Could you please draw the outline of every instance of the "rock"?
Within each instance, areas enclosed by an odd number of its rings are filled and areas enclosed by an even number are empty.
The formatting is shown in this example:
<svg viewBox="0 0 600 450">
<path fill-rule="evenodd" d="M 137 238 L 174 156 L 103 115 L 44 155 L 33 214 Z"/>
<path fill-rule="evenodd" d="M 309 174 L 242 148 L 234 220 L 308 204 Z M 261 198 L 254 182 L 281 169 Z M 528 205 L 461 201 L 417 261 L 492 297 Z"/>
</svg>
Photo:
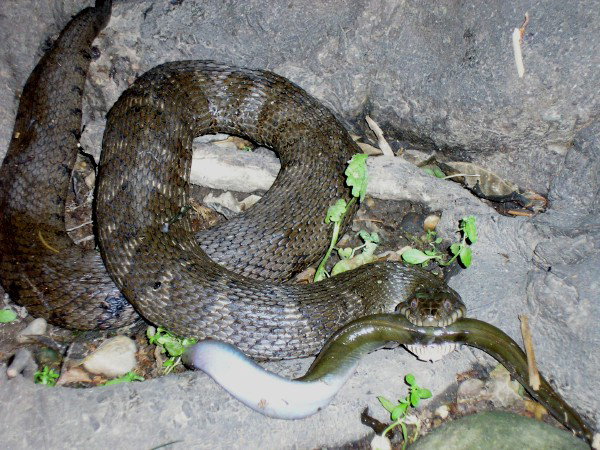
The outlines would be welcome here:
<svg viewBox="0 0 600 450">
<path fill-rule="evenodd" d="M 392 450 L 392 446 L 390 441 L 387 437 L 378 435 L 375 435 L 372 440 L 371 443 L 371 449 L 374 450 Z"/>
<path fill-rule="evenodd" d="M 9 378 L 13 378 L 22 373 L 27 378 L 31 378 L 36 371 L 38 367 L 36 363 L 30 350 L 25 348 L 21 348 L 15 354 L 11 363 L 8 367 L 6 371 L 6 376 Z"/>
<path fill-rule="evenodd" d="M 25 327 L 17 336 L 16 340 L 20 343 L 26 343 L 31 341 L 30 336 L 40 336 L 45 334 L 47 329 L 47 321 L 43 318 L 36 318 Z"/>
<path fill-rule="evenodd" d="M 435 415 L 443 420 L 447 418 L 449 414 L 449 409 L 448 405 L 444 405 L 446 404 L 439 406 L 435 411 Z"/>
<path fill-rule="evenodd" d="M 117 336 L 104 342 L 92 353 L 83 360 L 83 367 L 90 372 L 96 374 L 103 375 L 110 378 L 121 376 L 134 369 L 137 363 L 136 358 L 136 354 L 137 348 L 135 342 L 126 336 Z"/>
<path fill-rule="evenodd" d="M 496 411 L 498 412 L 485 412 L 464 417 L 446 424 L 432 431 L 409 447 L 409 450 L 461 450 L 468 449 L 472 450 L 503 449 L 526 449 L 583 450 L 589 448 L 584 442 L 567 432 L 538 421 L 511 413 Z"/>
<path fill-rule="evenodd" d="M 457 401 L 459 402 L 470 401 L 479 397 L 483 392 L 485 388 L 485 384 L 481 379 L 471 378 L 473 379 L 468 379 L 462 382 L 459 386 L 457 394 Z"/>
</svg>

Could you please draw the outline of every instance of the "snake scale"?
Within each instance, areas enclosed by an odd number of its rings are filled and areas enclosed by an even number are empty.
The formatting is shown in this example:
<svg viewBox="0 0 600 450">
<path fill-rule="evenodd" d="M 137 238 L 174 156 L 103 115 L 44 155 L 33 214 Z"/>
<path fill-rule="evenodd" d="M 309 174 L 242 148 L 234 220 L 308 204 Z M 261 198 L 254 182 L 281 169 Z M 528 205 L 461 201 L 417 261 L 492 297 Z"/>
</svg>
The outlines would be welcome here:
<svg viewBox="0 0 600 450">
<path fill-rule="evenodd" d="M 91 42 L 110 19 L 111 1 L 98 1 L 95 7 L 84 9 L 69 23 L 29 77 L 21 97 L 11 142 L 0 172 L 0 257 L 1 281 L 10 296 L 32 313 L 67 328 L 88 329 L 117 327 L 132 322 L 138 311 L 145 319 L 181 335 L 216 339 L 237 345 L 245 354 L 260 359 L 285 359 L 316 354 L 330 334 L 352 320 L 369 314 L 394 312 L 397 305 L 412 298 L 445 321 L 459 317 L 465 311 L 458 294 L 430 273 L 391 262 L 378 262 L 311 286 L 280 283 L 320 257 L 329 244 L 328 226 L 323 221 L 327 208 L 338 198 L 350 198 L 343 175 L 347 162 L 359 149 L 333 114 L 299 87 L 275 73 L 226 66 L 209 61 L 185 61 L 162 64 L 141 76 L 124 92 L 108 114 L 98 175 L 96 214 L 101 254 L 81 250 L 64 232 L 65 201 L 80 134 L 82 94 L 89 63 Z M 239 135 L 278 151 L 282 168 L 271 189 L 256 206 L 220 227 L 195 237 L 189 215 L 182 213 L 189 201 L 188 184 L 192 138 L 215 131 Z"/>
</svg>

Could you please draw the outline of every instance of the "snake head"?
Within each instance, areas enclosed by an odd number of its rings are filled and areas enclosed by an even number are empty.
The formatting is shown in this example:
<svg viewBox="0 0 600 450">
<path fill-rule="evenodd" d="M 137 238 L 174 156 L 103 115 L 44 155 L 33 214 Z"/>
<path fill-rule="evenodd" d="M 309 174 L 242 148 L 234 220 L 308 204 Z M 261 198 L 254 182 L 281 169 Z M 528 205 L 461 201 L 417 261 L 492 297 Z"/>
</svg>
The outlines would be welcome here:
<svg viewBox="0 0 600 450">
<path fill-rule="evenodd" d="M 399 313 L 403 315 L 414 325 L 421 327 L 446 327 L 466 315 L 466 308 L 458 294 L 453 290 L 444 284 L 417 287 L 405 302 L 401 303 L 398 308 Z M 457 348 L 456 344 L 449 343 L 429 345 L 406 345 L 407 349 L 421 360 L 426 361 L 437 361 Z"/>
<path fill-rule="evenodd" d="M 422 286 L 417 287 L 407 300 L 399 305 L 398 310 L 404 316 L 412 323 L 417 326 L 423 326 L 444 327 L 453 323 L 458 319 L 465 316 L 466 312 L 466 308 L 458 294 L 446 285 L 430 286 Z"/>
</svg>

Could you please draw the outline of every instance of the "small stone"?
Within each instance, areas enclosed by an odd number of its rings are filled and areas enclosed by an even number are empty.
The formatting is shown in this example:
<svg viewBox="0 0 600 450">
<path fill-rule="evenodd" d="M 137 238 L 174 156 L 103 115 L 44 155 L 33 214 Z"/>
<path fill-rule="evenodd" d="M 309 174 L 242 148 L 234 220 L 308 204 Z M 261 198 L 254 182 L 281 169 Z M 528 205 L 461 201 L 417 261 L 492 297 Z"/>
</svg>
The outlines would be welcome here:
<svg viewBox="0 0 600 450">
<path fill-rule="evenodd" d="M 89 373 L 84 370 L 80 367 L 72 367 L 60 375 L 62 376 L 57 380 L 56 385 L 59 386 L 72 383 L 91 383 L 92 381 Z"/>
<path fill-rule="evenodd" d="M 521 396 L 517 393 L 512 385 L 514 382 L 496 379 L 491 379 L 487 385 L 487 391 L 490 401 L 497 407 L 507 407 L 519 404 L 522 400 Z"/>
<path fill-rule="evenodd" d="M 45 319 L 41 318 L 36 318 L 25 327 L 17 336 L 16 340 L 20 343 L 25 343 L 30 342 L 29 336 L 40 336 L 45 334 L 47 329 L 47 323 Z"/>
<path fill-rule="evenodd" d="M 83 365 L 85 369 L 92 373 L 106 376 L 111 378 L 123 375 L 133 370 L 137 365 L 136 354 L 137 348 L 135 342 L 126 336 L 117 336 L 104 342 L 91 354 L 84 359 Z"/>
<path fill-rule="evenodd" d="M 375 435 L 371 442 L 371 449 L 374 450 L 391 450 L 392 448 L 390 440 L 387 437 L 379 435 Z"/>
<path fill-rule="evenodd" d="M 463 381 L 459 386 L 457 394 L 457 403 L 469 401 L 474 399 L 481 395 L 485 385 L 483 381 L 475 378 L 474 378 Z"/>
<path fill-rule="evenodd" d="M 439 406 L 435 411 L 434 413 L 435 415 L 443 420 L 447 418 L 449 414 L 449 409 L 448 405 L 444 405 L 446 404 Z"/>
<path fill-rule="evenodd" d="M 12 361 L 8 367 L 6 373 L 8 379 L 13 378 L 22 373 L 23 373 L 24 377 L 29 378 L 33 376 L 38 367 L 33 358 L 32 354 L 29 350 L 25 348 L 20 348 L 14 356 Z"/>
<path fill-rule="evenodd" d="M 42 347 L 34 350 L 34 357 L 37 362 L 40 366 L 55 366 L 60 364 L 62 357 L 55 349 L 47 347 Z"/>
<path fill-rule="evenodd" d="M 424 230 L 427 231 L 434 231 L 438 224 L 440 220 L 440 217 L 436 215 L 430 215 L 425 218 L 424 223 Z"/>
</svg>

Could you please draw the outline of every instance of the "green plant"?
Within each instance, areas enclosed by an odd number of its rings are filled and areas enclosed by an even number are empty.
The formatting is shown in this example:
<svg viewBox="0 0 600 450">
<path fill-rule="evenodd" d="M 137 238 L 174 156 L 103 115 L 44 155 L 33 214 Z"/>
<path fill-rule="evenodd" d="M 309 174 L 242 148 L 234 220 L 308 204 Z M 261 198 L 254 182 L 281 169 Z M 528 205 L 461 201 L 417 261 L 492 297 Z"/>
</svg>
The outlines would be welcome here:
<svg viewBox="0 0 600 450">
<path fill-rule="evenodd" d="M 169 356 L 163 364 L 165 374 L 170 373 L 175 367 L 181 363 L 181 356 L 187 347 L 195 344 L 197 340 L 193 338 L 180 338 L 176 336 L 162 327 L 155 328 L 153 327 L 148 327 L 146 333 L 150 344 L 160 347 L 161 353 L 165 353 Z"/>
<path fill-rule="evenodd" d="M 409 387 L 409 391 L 406 397 L 395 404 L 382 396 L 377 397 L 382 406 L 389 412 L 392 422 L 381 434 L 381 437 L 385 438 L 387 433 L 395 427 L 400 426 L 402 430 L 403 438 L 403 449 L 405 449 L 408 442 L 408 435 L 406 425 L 409 417 L 408 412 L 411 407 L 416 408 L 419 404 L 420 400 L 430 398 L 432 395 L 428 389 L 420 388 L 417 384 L 414 376 L 408 373 L 404 378 Z M 419 430 L 419 421 L 414 421 L 416 429 L 413 440 L 418 436 Z"/>
<path fill-rule="evenodd" d="M 426 266 L 430 260 L 436 260 L 440 266 L 447 266 L 451 264 L 458 258 L 464 267 L 469 267 L 472 261 L 472 254 L 470 244 L 474 244 L 477 240 L 475 220 L 475 216 L 469 216 L 462 219 L 458 230 L 462 235 L 461 242 L 453 243 L 449 249 L 452 256 L 451 260 L 445 261 L 445 254 L 439 251 L 435 246 L 441 242 L 441 238 L 437 238 L 430 243 L 431 249 L 423 251 L 413 248 L 409 249 L 402 253 L 403 260 L 409 264 L 419 264 Z M 435 232 L 428 232 L 429 237 Z"/>
<path fill-rule="evenodd" d="M 330 206 L 326 214 L 325 223 L 333 223 L 334 226 L 329 248 L 320 263 L 316 271 L 314 279 L 315 282 L 319 281 L 328 276 L 325 270 L 325 265 L 329 258 L 334 247 L 337 242 L 345 214 L 349 211 L 358 198 L 359 202 L 363 201 L 366 193 L 367 181 L 366 161 L 369 155 L 363 154 L 355 154 L 350 161 L 345 171 L 347 185 L 352 187 L 352 197 L 348 203 L 345 199 L 338 199 L 334 205 Z"/>
<path fill-rule="evenodd" d="M 13 321 L 16 319 L 17 315 L 15 312 L 9 309 L 2 309 L 4 310 L 0 310 L 0 323 L 8 323 Z"/>
<path fill-rule="evenodd" d="M 124 382 L 143 381 L 145 381 L 143 377 L 133 372 L 129 372 L 124 375 L 120 377 L 110 380 L 106 381 L 103 385 L 103 386 L 107 386 L 116 384 Z"/>
<path fill-rule="evenodd" d="M 48 366 L 44 366 L 42 370 L 38 370 L 34 375 L 34 381 L 36 384 L 40 384 L 48 386 L 54 386 L 56 383 L 56 379 L 60 376 L 50 368 Z"/>
<path fill-rule="evenodd" d="M 446 176 L 439 167 L 435 166 L 429 166 L 422 169 L 424 172 L 434 177 L 442 179 L 446 177 Z"/>
<path fill-rule="evenodd" d="M 379 243 L 379 235 L 375 232 L 370 233 L 364 230 L 360 230 L 358 233 L 364 244 L 354 248 L 349 247 L 345 248 L 338 248 L 337 250 L 340 260 L 334 266 L 331 271 L 331 276 L 350 270 L 373 261 L 377 258 L 374 253 Z M 360 250 L 362 251 L 358 254 L 355 254 Z"/>
</svg>

